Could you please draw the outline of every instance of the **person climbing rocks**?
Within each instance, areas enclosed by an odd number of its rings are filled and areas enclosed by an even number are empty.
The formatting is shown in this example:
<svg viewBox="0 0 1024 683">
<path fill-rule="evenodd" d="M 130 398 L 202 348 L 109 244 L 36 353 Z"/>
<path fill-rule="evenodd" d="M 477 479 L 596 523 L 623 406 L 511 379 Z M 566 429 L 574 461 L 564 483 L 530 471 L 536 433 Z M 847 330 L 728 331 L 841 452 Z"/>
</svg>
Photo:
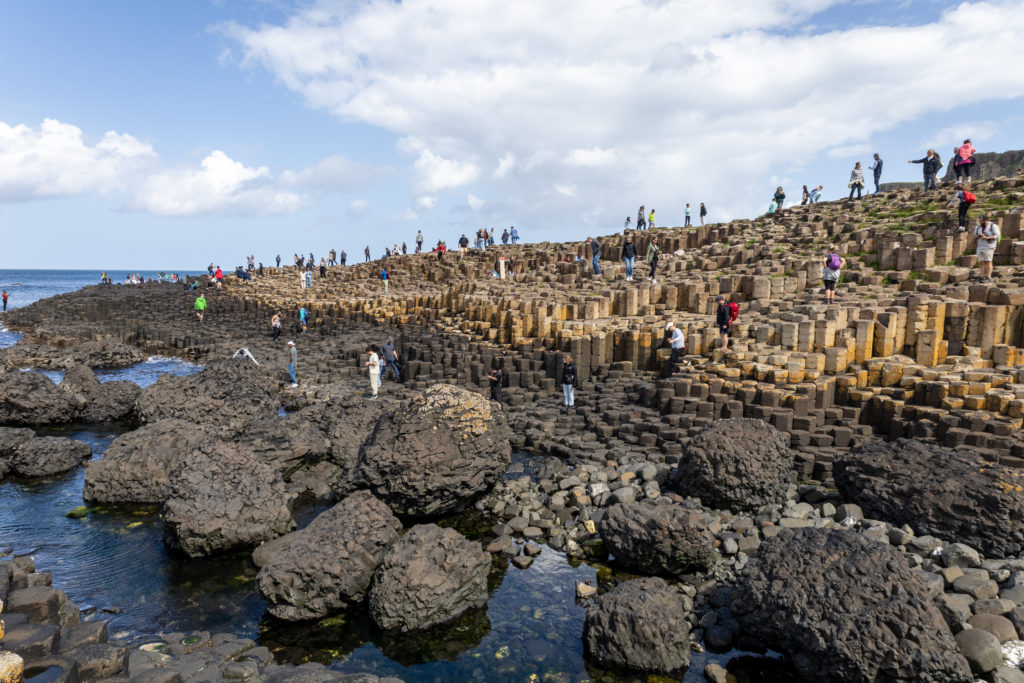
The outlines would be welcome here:
<svg viewBox="0 0 1024 683">
<path fill-rule="evenodd" d="M 503 377 L 503 373 L 496 360 L 493 360 L 490 372 L 487 376 L 489 383 L 490 398 L 496 402 L 501 403 L 501 397 Z"/>
<path fill-rule="evenodd" d="M 294 341 L 287 341 L 288 353 L 288 370 L 291 380 L 291 387 L 298 387 L 296 372 L 297 352 Z"/>
<path fill-rule="evenodd" d="M 593 275 L 599 275 L 602 273 L 599 262 L 601 254 L 601 244 L 597 239 L 588 237 L 586 241 L 590 247 L 592 254 L 592 259 Z"/>
<path fill-rule="evenodd" d="M 822 274 L 825 293 L 825 304 L 831 304 L 834 302 L 835 289 L 841 274 L 841 269 L 847 262 L 837 254 L 837 245 L 831 245 L 829 248 L 829 253 L 823 261 L 823 269 Z"/>
<path fill-rule="evenodd" d="M 977 242 L 976 252 L 979 267 L 981 271 L 981 276 L 984 281 L 992 281 L 994 253 L 1000 238 L 1000 231 L 998 225 L 988 219 L 987 215 L 981 215 L 974 232 Z"/>
<path fill-rule="evenodd" d="M 301 327 L 302 334 L 307 334 L 307 324 L 308 312 L 304 307 L 300 307 L 298 314 Z"/>
<path fill-rule="evenodd" d="M 668 322 L 665 328 L 671 350 L 670 356 L 663 370 L 663 378 L 669 378 L 676 371 L 679 361 L 685 353 L 685 336 L 681 330 L 677 327 L 674 322 Z"/>
<path fill-rule="evenodd" d="M 203 294 L 201 292 L 194 301 L 194 309 L 197 315 L 199 322 L 203 322 L 205 311 L 207 307 L 207 302 Z"/>
<path fill-rule="evenodd" d="M 397 363 L 398 359 L 392 336 L 388 336 L 384 344 L 380 347 L 382 359 L 385 364 L 385 375 L 386 369 L 390 368 L 394 375 L 395 382 L 401 382 L 399 370 Z"/>
<path fill-rule="evenodd" d="M 280 312 L 275 312 L 271 319 L 272 337 L 274 341 L 278 340 L 280 335 L 282 324 Z"/>
<path fill-rule="evenodd" d="M 773 196 L 773 198 L 777 206 L 777 210 L 782 210 L 784 206 L 784 203 L 786 196 L 781 186 L 779 186 Z"/>
<path fill-rule="evenodd" d="M 655 210 L 652 208 L 649 213 L 648 217 L 647 224 L 648 229 L 653 230 L 655 229 Z"/>
<path fill-rule="evenodd" d="M 691 211 L 690 204 L 686 202 L 684 213 L 684 227 L 687 227 L 691 225 Z"/>
<path fill-rule="evenodd" d="M 305 272 L 305 276 L 306 288 L 313 288 L 312 271 L 312 262 L 310 262 L 309 266 Z"/>
<path fill-rule="evenodd" d="M 705 221 L 707 214 L 707 210 L 704 203 L 701 201 L 700 207 L 699 214 L 701 226 L 705 226 Z"/>
<path fill-rule="evenodd" d="M 637 216 L 636 227 L 637 230 L 644 230 L 646 226 L 645 213 L 645 205 L 640 205 Z"/>
<path fill-rule="evenodd" d="M 622 249 L 622 259 L 625 265 L 626 281 L 631 283 L 633 280 L 634 263 L 636 256 L 636 247 L 633 241 L 633 236 L 627 233 Z"/>
<path fill-rule="evenodd" d="M 937 174 L 943 165 L 939 156 L 933 149 L 928 149 L 925 157 L 917 160 L 909 160 L 907 163 L 922 164 L 924 179 L 924 190 L 927 191 L 937 189 Z"/>
<path fill-rule="evenodd" d="M 947 206 L 951 206 L 959 200 L 958 213 L 958 225 L 957 232 L 965 232 L 967 224 L 967 215 L 970 208 L 976 201 L 976 195 L 964 189 L 963 185 L 959 183 L 956 186 L 956 191 L 953 197 L 949 201 Z"/>
<path fill-rule="evenodd" d="M 378 394 L 378 390 L 380 383 L 380 360 L 376 352 L 376 349 L 372 344 L 366 348 L 367 357 L 366 366 L 368 369 L 369 380 L 371 389 L 371 399 L 376 399 Z"/>
<path fill-rule="evenodd" d="M 854 169 L 851 172 L 850 179 L 848 185 L 850 189 L 849 200 L 853 200 L 853 195 L 856 190 L 858 200 L 862 198 L 862 190 L 864 189 L 865 183 L 861 162 L 856 162 Z"/>
<path fill-rule="evenodd" d="M 819 201 L 821 197 L 823 186 L 819 185 L 818 187 L 810 191 L 809 200 L 809 204 L 813 204 Z"/>
<path fill-rule="evenodd" d="M 382 267 L 380 274 L 380 278 L 383 283 L 384 294 L 388 294 L 389 286 L 389 273 L 386 267 Z"/>
<path fill-rule="evenodd" d="M 732 324 L 735 319 L 733 305 L 726 301 L 724 295 L 717 295 L 715 300 L 717 304 L 716 313 L 716 324 L 719 332 L 723 350 L 728 350 L 729 338 L 731 331 Z"/>
<path fill-rule="evenodd" d="M 660 252 L 660 248 L 658 245 L 658 236 L 653 236 L 647 250 L 646 259 L 650 265 L 650 270 L 648 280 L 652 283 L 657 283 L 655 278 Z"/>
<path fill-rule="evenodd" d="M 564 354 L 561 376 L 561 383 L 563 391 L 563 409 L 565 410 L 574 407 L 574 393 L 575 389 L 578 385 L 578 376 L 576 367 L 570 354 Z"/>
<path fill-rule="evenodd" d="M 883 162 L 880 157 L 876 152 L 873 156 L 873 161 L 871 166 L 869 167 L 873 173 L 873 180 L 875 187 L 875 194 L 880 193 L 880 180 L 882 172 Z"/>
<path fill-rule="evenodd" d="M 962 177 L 966 183 L 971 183 L 971 173 L 975 163 L 974 155 L 976 151 L 972 144 L 970 139 L 965 139 L 963 144 L 955 150 L 954 163 L 954 170 L 957 182 L 961 182 Z"/>
</svg>

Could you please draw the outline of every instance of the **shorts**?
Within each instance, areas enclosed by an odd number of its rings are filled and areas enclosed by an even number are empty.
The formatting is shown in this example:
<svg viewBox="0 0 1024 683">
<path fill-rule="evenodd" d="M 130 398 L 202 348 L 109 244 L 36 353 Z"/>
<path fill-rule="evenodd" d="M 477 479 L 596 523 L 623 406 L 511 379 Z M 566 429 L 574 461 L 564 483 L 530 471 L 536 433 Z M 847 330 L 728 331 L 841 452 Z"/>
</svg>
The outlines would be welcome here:
<svg viewBox="0 0 1024 683">
<path fill-rule="evenodd" d="M 981 249 L 977 249 L 977 260 L 980 262 L 989 262 L 993 261 L 995 249 L 993 246 L 993 248 Z"/>
<path fill-rule="evenodd" d="M 824 282 L 824 286 L 826 291 L 835 291 L 836 284 L 837 280 L 833 280 L 825 279 Z"/>
<path fill-rule="evenodd" d="M 723 325 L 719 325 L 720 334 L 731 334 L 731 322 Z"/>
</svg>

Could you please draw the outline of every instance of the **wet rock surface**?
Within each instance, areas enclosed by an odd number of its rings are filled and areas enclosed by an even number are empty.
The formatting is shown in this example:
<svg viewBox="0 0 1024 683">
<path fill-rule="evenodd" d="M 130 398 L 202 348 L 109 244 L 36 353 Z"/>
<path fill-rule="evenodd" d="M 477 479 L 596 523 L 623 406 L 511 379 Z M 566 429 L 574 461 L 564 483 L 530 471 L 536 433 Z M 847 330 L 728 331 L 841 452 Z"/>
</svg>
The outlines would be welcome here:
<svg viewBox="0 0 1024 683">
<path fill-rule="evenodd" d="M 688 509 L 667 499 L 661 499 L 656 501 L 611 505 L 598 523 L 598 533 L 608 549 L 620 564 L 643 573 L 681 576 L 708 571 L 716 557 L 713 545 L 713 538 L 706 528 L 700 512 Z"/>
<path fill-rule="evenodd" d="M 390 631 L 421 630 L 452 622 L 468 610 L 483 606 L 488 601 L 487 579 L 491 564 L 490 557 L 477 542 L 469 541 L 454 529 L 443 529 L 432 523 L 413 527 L 391 546 L 374 576 L 368 602 L 371 618 L 380 628 Z"/>
</svg>

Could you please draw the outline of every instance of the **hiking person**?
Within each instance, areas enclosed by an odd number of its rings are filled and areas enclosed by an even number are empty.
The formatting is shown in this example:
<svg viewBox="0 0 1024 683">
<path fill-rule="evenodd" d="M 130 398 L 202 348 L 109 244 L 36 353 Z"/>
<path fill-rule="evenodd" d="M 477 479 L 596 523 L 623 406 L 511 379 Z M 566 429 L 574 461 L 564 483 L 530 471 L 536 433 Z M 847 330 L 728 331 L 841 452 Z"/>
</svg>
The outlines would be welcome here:
<svg viewBox="0 0 1024 683">
<path fill-rule="evenodd" d="M 213 277 L 214 273 L 214 265 L 212 262 L 208 265 L 207 270 L 210 277 Z"/>
<path fill-rule="evenodd" d="M 691 225 L 691 211 L 690 204 L 686 203 L 685 207 L 684 216 L 684 227 L 687 227 Z"/>
<path fill-rule="evenodd" d="M 653 236 L 647 250 L 646 259 L 650 265 L 650 271 L 648 279 L 651 283 L 656 283 L 655 276 L 660 252 L 660 248 L 658 245 L 658 240 L 657 236 Z"/>
<path fill-rule="evenodd" d="M 645 206 L 641 205 L 638 211 L 636 224 L 637 230 L 644 230 L 646 226 L 645 215 Z"/>
<path fill-rule="evenodd" d="M 301 332 L 306 335 L 307 332 L 307 326 L 308 312 L 304 307 L 300 307 L 298 314 L 301 327 Z"/>
<path fill-rule="evenodd" d="M 507 245 L 509 241 L 510 235 L 508 229 L 504 229 L 501 238 L 503 245 Z"/>
<path fill-rule="evenodd" d="M 281 317 L 279 312 L 275 312 L 271 319 L 272 337 L 274 341 L 278 340 L 281 330 L 282 324 Z"/>
<path fill-rule="evenodd" d="M 665 328 L 671 350 L 671 354 L 663 370 L 663 377 L 668 378 L 676 371 L 677 364 L 685 352 L 685 336 L 681 330 L 675 326 L 675 322 L 668 322 Z"/>
<path fill-rule="evenodd" d="M 306 283 L 305 272 L 302 270 L 299 271 L 300 279 L 300 289 L 305 291 L 306 287 Z"/>
<path fill-rule="evenodd" d="M 222 286 L 223 279 L 224 277 L 223 272 L 220 266 L 218 265 L 214 273 L 214 278 L 216 286 L 219 288 Z"/>
<path fill-rule="evenodd" d="M 846 261 L 838 255 L 836 245 L 829 246 L 829 253 L 823 261 L 823 271 L 822 275 L 824 284 L 825 294 L 825 304 L 832 304 L 834 300 L 835 288 L 839 280 L 841 268 L 846 265 Z"/>
<path fill-rule="evenodd" d="M 636 247 L 633 241 L 633 236 L 630 234 L 626 236 L 622 249 L 622 259 L 625 264 L 626 277 L 625 280 L 629 282 L 633 282 L 633 277 L 634 261 L 636 257 Z"/>
<path fill-rule="evenodd" d="M 340 255 L 340 265 L 345 267 L 347 259 L 347 254 L 344 249 L 343 249 Z"/>
<path fill-rule="evenodd" d="M 276 267 L 279 268 L 280 268 L 281 258 L 280 254 L 279 253 L 276 257 Z"/>
<path fill-rule="evenodd" d="M 821 195 L 823 188 L 822 184 L 812 190 L 811 191 L 809 197 L 809 204 L 813 204 L 820 200 Z"/>
<path fill-rule="evenodd" d="M 936 175 L 942 167 L 942 163 L 940 158 L 933 149 L 928 149 L 925 157 L 921 159 L 908 161 L 908 163 L 922 164 L 924 179 L 924 190 L 927 191 L 937 189 Z"/>
<path fill-rule="evenodd" d="M 367 245 L 364 250 L 365 262 L 370 262 L 371 260 L 371 254 L 369 246 Z"/>
<path fill-rule="evenodd" d="M 327 264 L 324 258 L 321 258 L 319 266 L 319 273 L 320 279 L 326 279 Z"/>
<path fill-rule="evenodd" d="M 289 340 L 287 343 L 288 351 L 288 370 L 291 380 L 291 387 L 298 387 L 296 375 L 297 351 L 294 341 Z"/>
<path fill-rule="evenodd" d="M 467 236 L 463 233 L 458 242 L 459 248 L 459 258 L 463 258 L 468 248 L 469 242 Z"/>
<path fill-rule="evenodd" d="M 699 215 L 701 227 L 705 225 L 705 221 L 707 214 L 707 210 L 704 203 L 702 201 L 700 204 Z"/>
<path fill-rule="evenodd" d="M 851 172 L 850 179 L 848 185 L 850 189 L 849 200 L 853 200 L 854 190 L 857 194 L 857 200 L 862 198 L 862 191 L 865 185 L 864 175 L 861 166 L 861 162 L 856 162 L 854 169 Z"/>
<path fill-rule="evenodd" d="M 383 283 L 384 293 L 388 295 L 389 283 L 389 275 L 388 271 L 386 267 L 382 267 L 380 274 L 380 278 Z"/>
<path fill-rule="evenodd" d="M 726 301 L 723 295 L 717 295 L 715 301 L 717 302 L 716 315 L 716 323 L 722 344 L 721 348 L 724 350 L 728 349 L 729 340 L 732 324 L 738 313 L 738 305 Z"/>
<path fill-rule="evenodd" d="M 519 240 L 519 236 L 517 230 L 513 225 L 510 229 L 510 235 L 513 245 L 518 244 Z"/>
<path fill-rule="evenodd" d="M 649 213 L 648 217 L 647 226 L 648 224 L 648 229 L 653 230 L 655 229 L 655 210 L 652 208 Z"/>
<path fill-rule="evenodd" d="M 306 288 L 312 288 L 313 284 L 312 277 L 312 263 L 310 263 L 305 273 Z"/>
<path fill-rule="evenodd" d="M 779 186 L 775 192 L 773 198 L 776 203 L 778 210 L 782 210 L 786 196 L 781 186 Z"/>
<path fill-rule="evenodd" d="M 801 205 L 807 205 L 810 198 L 810 194 L 806 185 L 803 185 L 802 189 L 801 198 Z"/>
<path fill-rule="evenodd" d="M 388 336 L 384 344 L 380 347 L 382 359 L 385 365 L 385 373 L 381 373 L 386 375 L 386 369 L 390 368 L 394 374 L 395 382 L 401 382 L 399 371 L 397 364 L 397 353 L 391 336 Z"/>
<path fill-rule="evenodd" d="M 380 385 L 380 360 L 376 352 L 376 349 L 372 344 L 366 348 L 367 357 L 366 366 L 368 369 L 369 380 L 371 389 L 371 399 L 377 399 L 378 389 Z"/>
<path fill-rule="evenodd" d="M 593 275 L 601 275 L 601 269 L 599 264 L 599 260 L 601 255 L 601 243 L 596 239 L 588 237 L 586 241 L 590 247 L 592 254 Z"/>
<path fill-rule="evenodd" d="M 966 191 L 960 183 L 957 182 L 955 195 L 949 201 L 947 206 L 951 206 L 959 199 L 958 214 L 958 225 L 957 232 L 965 232 L 967 223 L 967 213 L 971 206 L 975 203 L 977 198 L 972 192 Z"/>
<path fill-rule="evenodd" d="M 2 296 L 3 312 L 6 312 L 8 303 L 9 296 L 5 288 L 2 292 Z"/>
<path fill-rule="evenodd" d="M 965 182 L 971 183 L 971 172 L 975 162 L 974 155 L 976 151 L 972 144 L 970 139 L 965 139 L 963 144 L 955 150 L 954 163 L 954 171 L 956 176 L 957 182 L 960 182 L 962 177 L 965 178 Z"/>
<path fill-rule="evenodd" d="M 503 377 L 503 373 L 496 360 L 493 360 L 490 372 L 487 376 L 489 382 L 490 398 L 496 402 L 501 403 L 501 396 Z"/>
<path fill-rule="evenodd" d="M 563 391 L 563 408 L 566 410 L 574 406 L 574 390 L 578 383 L 578 377 L 576 367 L 573 362 L 572 356 L 568 353 L 564 355 L 561 373 L 561 383 Z"/>
<path fill-rule="evenodd" d="M 1000 238 L 1000 231 L 997 224 L 988 220 L 987 215 L 981 215 L 974 232 L 977 242 L 976 253 L 982 279 L 986 281 L 992 281 L 994 253 Z"/>
<path fill-rule="evenodd" d="M 424 240 L 423 236 L 422 231 L 418 229 L 415 240 L 416 244 L 416 253 L 420 253 L 422 251 L 422 247 Z"/>
<path fill-rule="evenodd" d="M 200 292 L 194 303 L 194 309 L 197 315 L 199 322 L 203 322 L 205 311 L 207 307 L 207 302 L 203 294 Z"/>
<path fill-rule="evenodd" d="M 875 194 L 880 193 L 880 181 L 882 170 L 883 162 L 878 154 L 876 152 L 873 156 L 873 161 L 871 166 L 869 167 L 873 173 L 873 180 L 875 187 Z"/>
</svg>

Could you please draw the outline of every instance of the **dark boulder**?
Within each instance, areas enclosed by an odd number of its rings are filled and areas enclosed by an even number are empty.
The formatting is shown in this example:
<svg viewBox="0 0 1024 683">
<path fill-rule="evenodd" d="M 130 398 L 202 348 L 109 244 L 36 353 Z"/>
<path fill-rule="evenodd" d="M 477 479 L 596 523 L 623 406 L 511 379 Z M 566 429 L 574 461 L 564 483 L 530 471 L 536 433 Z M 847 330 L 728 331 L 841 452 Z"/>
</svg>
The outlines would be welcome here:
<svg viewBox="0 0 1024 683">
<path fill-rule="evenodd" d="M 11 371 L 0 374 L 0 424 L 22 426 L 57 424 L 69 422 L 75 417 L 76 404 L 67 392 L 62 391 L 46 376 L 36 372 Z"/>
<path fill-rule="evenodd" d="M 674 475 L 674 484 L 682 494 L 699 497 L 704 505 L 739 510 L 751 510 L 767 504 L 784 502 L 790 484 L 794 463 L 794 455 L 788 446 L 784 436 L 773 427 L 760 420 L 744 418 L 716 420 L 692 438 L 685 449 Z"/>
<path fill-rule="evenodd" d="M 412 517 L 436 516 L 460 510 L 489 489 L 506 469 L 510 459 L 510 430 L 502 413 L 482 395 L 451 385 L 435 385 L 411 399 L 400 408 L 381 417 L 372 435 L 362 448 L 357 473 L 357 484 L 368 488 L 390 505 L 397 515 Z"/>
<path fill-rule="evenodd" d="M 170 496 L 169 474 L 194 448 L 213 438 L 208 430 L 197 424 L 177 419 L 165 419 L 142 427 L 117 437 L 105 451 L 102 459 L 91 462 L 87 465 L 83 494 L 85 501 L 108 503 L 164 503 Z"/>
<path fill-rule="evenodd" d="M 610 591 L 597 597 L 586 613 L 583 637 L 586 656 L 596 663 L 606 667 L 671 675 L 679 675 L 689 666 L 690 648 L 688 614 L 692 608 L 687 597 L 679 593 L 660 578 L 648 577 L 623 582 Z"/>
<path fill-rule="evenodd" d="M 130 418 L 141 390 L 137 384 L 129 381 L 119 381 L 100 383 L 91 369 L 86 365 L 78 364 L 69 368 L 59 386 L 72 397 L 76 405 L 75 421 L 93 423 L 120 421 Z"/>
<path fill-rule="evenodd" d="M 645 574 L 669 574 L 679 576 L 707 571 L 715 561 L 714 538 L 704 525 L 701 513 L 663 498 L 652 501 L 611 505 L 598 523 L 598 532 L 606 547 L 620 564 Z"/>
<path fill-rule="evenodd" d="M 260 461 L 273 465 L 284 471 L 296 468 L 304 463 L 312 463 L 326 458 L 330 450 L 330 442 L 316 424 L 299 415 L 277 416 L 259 418 L 248 426 L 244 434 L 233 442 L 250 452 Z"/>
<path fill-rule="evenodd" d="M 23 477 L 44 477 L 59 474 L 74 469 L 91 456 L 91 448 L 83 442 L 61 437 L 48 436 L 32 438 L 19 445 L 9 461 L 12 474 Z"/>
<path fill-rule="evenodd" d="M 35 431 L 26 428 L 0 427 L 0 480 L 2 480 L 10 470 L 10 458 L 21 444 L 35 437 Z"/>
<path fill-rule="evenodd" d="M 168 418 L 178 418 L 216 429 L 223 438 L 233 438 L 243 433 L 251 422 L 260 419 L 274 417 L 279 406 L 271 371 L 254 365 L 246 359 L 233 359 L 208 364 L 204 371 L 186 376 L 163 376 L 154 384 L 142 391 L 136 406 L 137 417 L 143 423 L 151 423 Z"/>
<path fill-rule="evenodd" d="M 927 681 L 938 683 L 968 683 L 972 680 L 966 660 L 959 654 L 952 634 L 931 600 L 927 585 L 912 572 L 904 556 L 893 548 L 851 531 L 807 528 L 784 532 L 766 540 L 740 576 L 731 607 L 745 633 L 761 640 L 769 647 L 788 655 L 797 671 L 807 680 L 828 682 Z"/>
<path fill-rule="evenodd" d="M 844 498 L 860 505 L 866 515 L 899 525 L 908 523 L 918 535 L 932 535 L 951 541 L 959 541 L 979 550 L 989 557 L 1015 557 L 1024 552 L 1024 490 L 1021 470 L 999 465 L 969 451 L 947 449 L 931 443 L 902 439 L 889 443 L 872 438 L 859 447 L 839 456 L 834 465 L 835 481 Z"/>
<path fill-rule="evenodd" d="M 432 523 L 413 527 L 388 550 L 375 574 L 368 601 L 370 616 L 380 628 L 390 631 L 410 631 L 430 628 L 451 622 L 469 610 L 487 603 L 487 580 L 491 562 L 490 556 L 479 543 L 470 541 L 453 529 L 443 529 Z"/>
<path fill-rule="evenodd" d="M 362 491 L 352 495 L 318 516 L 305 528 L 278 542 L 279 548 L 265 563 L 257 577 L 258 590 L 268 602 L 268 611 L 279 618 L 296 621 L 319 618 L 361 602 L 369 589 L 373 575 L 388 548 L 399 536 L 401 524 L 386 505 L 368 492 Z"/>
<path fill-rule="evenodd" d="M 5 366 L 13 369 L 27 367 L 58 370 L 69 368 L 80 364 L 92 368 L 104 368 L 127 367 L 145 361 L 148 356 L 139 349 L 114 339 L 105 339 L 85 342 L 64 348 L 39 344 L 34 344 L 22 342 L 3 351 L 2 359 Z"/>
<path fill-rule="evenodd" d="M 259 462 L 233 444 L 209 442 L 192 450 L 172 471 L 169 478 L 170 496 L 164 505 L 163 513 L 166 544 L 192 557 L 198 557 L 258 544 L 286 533 L 296 526 L 289 507 L 292 500 L 279 471 L 270 465 Z"/>
</svg>

